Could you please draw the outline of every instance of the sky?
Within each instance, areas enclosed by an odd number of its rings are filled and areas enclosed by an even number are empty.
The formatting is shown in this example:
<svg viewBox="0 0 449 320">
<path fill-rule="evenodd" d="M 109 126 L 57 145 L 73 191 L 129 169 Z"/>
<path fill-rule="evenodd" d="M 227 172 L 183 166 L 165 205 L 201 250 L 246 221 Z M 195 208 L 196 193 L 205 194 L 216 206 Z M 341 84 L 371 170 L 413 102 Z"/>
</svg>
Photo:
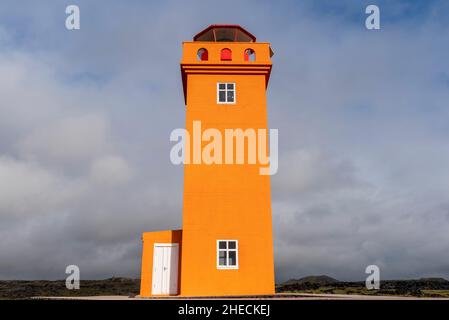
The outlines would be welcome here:
<svg viewBox="0 0 449 320">
<path fill-rule="evenodd" d="M 276 281 L 323 273 L 341 280 L 364 280 L 366 265 L 379 265 L 381 279 L 404 279 L 426 277 L 449 277 L 449 26 L 447 1 L 194 1 L 23 1 L 5 0 L 0 2 L 0 279 L 64 279 L 66 265 L 78 264 L 82 279 L 101 279 L 115 276 L 140 277 L 141 232 L 182 228 L 182 167 L 172 165 L 169 159 L 171 130 L 184 127 L 185 111 L 180 73 L 181 44 L 211 24 L 240 24 L 263 42 L 270 42 L 275 53 L 268 93 L 268 126 L 279 130 L 279 172 L 272 177 L 272 201 Z M 72 4 L 80 6 L 81 30 L 70 31 L 65 28 L 65 7 Z M 380 7 L 381 30 L 367 30 L 365 9 L 371 3 Z"/>
</svg>

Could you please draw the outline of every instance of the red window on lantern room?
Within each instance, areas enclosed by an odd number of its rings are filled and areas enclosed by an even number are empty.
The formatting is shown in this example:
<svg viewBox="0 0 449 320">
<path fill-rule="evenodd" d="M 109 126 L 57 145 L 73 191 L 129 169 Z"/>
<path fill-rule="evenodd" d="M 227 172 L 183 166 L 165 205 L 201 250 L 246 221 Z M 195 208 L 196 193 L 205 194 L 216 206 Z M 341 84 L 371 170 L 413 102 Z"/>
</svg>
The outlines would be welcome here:
<svg viewBox="0 0 449 320">
<path fill-rule="evenodd" d="M 246 49 L 244 52 L 244 61 L 255 61 L 255 51 L 252 49 Z"/>
<path fill-rule="evenodd" d="M 197 55 L 197 60 L 200 61 L 207 61 L 208 59 L 208 51 L 206 49 L 202 48 L 198 50 Z"/>
<path fill-rule="evenodd" d="M 226 48 L 225 48 L 221 50 L 221 60 L 224 61 L 228 61 L 232 60 L 232 51 L 230 49 Z"/>
</svg>

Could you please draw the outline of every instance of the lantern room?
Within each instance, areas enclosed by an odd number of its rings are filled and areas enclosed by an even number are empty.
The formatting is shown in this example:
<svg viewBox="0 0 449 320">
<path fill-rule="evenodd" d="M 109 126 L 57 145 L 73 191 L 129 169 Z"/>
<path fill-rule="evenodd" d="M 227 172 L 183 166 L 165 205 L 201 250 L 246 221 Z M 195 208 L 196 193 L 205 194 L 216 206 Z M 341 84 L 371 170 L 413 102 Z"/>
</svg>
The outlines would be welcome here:
<svg viewBox="0 0 449 320">
<path fill-rule="evenodd" d="M 194 41 L 209 42 L 256 42 L 256 37 L 238 25 L 212 25 L 200 32 L 194 36 Z"/>
</svg>

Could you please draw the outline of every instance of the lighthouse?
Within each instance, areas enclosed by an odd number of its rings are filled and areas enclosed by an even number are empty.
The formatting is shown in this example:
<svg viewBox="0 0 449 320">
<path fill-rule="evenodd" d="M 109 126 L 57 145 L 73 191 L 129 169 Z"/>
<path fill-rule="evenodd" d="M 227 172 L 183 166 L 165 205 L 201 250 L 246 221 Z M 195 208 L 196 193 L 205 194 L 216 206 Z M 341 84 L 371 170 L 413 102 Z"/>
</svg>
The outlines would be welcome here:
<svg viewBox="0 0 449 320">
<path fill-rule="evenodd" d="M 186 114 L 186 132 L 191 133 L 184 142 L 189 152 L 182 156 L 190 158 L 184 165 L 183 217 L 182 230 L 147 232 L 142 235 L 143 245 L 141 280 L 141 296 L 161 296 L 165 295 L 202 296 L 268 295 L 274 293 L 274 270 L 270 178 L 270 174 L 262 174 L 261 167 L 266 166 L 263 155 L 267 149 L 267 114 L 266 93 L 272 67 L 271 58 L 273 53 L 268 42 L 256 42 L 256 37 L 239 25 L 212 25 L 194 36 L 193 41 L 184 42 L 181 64 L 181 73 Z M 202 139 L 194 139 L 198 125 L 206 132 L 215 134 L 202 134 Z M 205 153 L 215 161 L 202 161 L 198 158 Z M 223 148 L 209 148 L 222 144 Z"/>
</svg>

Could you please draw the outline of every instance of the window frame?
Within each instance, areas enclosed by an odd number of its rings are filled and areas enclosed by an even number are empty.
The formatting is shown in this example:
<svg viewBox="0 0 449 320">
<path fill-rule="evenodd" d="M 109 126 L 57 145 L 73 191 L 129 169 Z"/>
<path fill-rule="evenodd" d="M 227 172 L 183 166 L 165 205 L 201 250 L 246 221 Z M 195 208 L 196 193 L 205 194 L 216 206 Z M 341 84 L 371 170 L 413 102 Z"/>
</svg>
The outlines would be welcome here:
<svg viewBox="0 0 449 320">
<path fill-rule="evenodd" d="M 232 61 L 232 50 L 229 48 L 224 48 L 220 50 L 220 60 L 223 61 Z"/>
<path fill-rule="evenodd" d="M 248 48 L 244 50 L 244 61 L 247 62 L 256 62 L 256 54 L 255 50 L 251 48 Z M 251 60 L 250 57 L 252 55 L 247 54 L 247 51 L 251 51 L 254 58 L 254 60 Z"/>
<path fill-rule="evenodd" d="M 216 265 L 217 269 L 222 270 L 232 270 L 239 269 L 239 259 L 238 248 L 239 248 L 238 244 L 238 240 L 234 239 L 218 239 L 220 240 L 216 240 Z M 236 253 L 236 264 L 234 265 L 229 265 L 228 252 L 232 251 Z M 226 252 L 226 265 L 220 265 L 219 260 L 219 255 L 220 251 L 222 251 Z M 229 242 L 235 242 L 236 246 L 236 248 L 234 249 L 230 249 L 228 248 L 229 244 Z M 220 249 L 219 246 L 220 242 L 226 242 L 226 249 Z"/>
<path fill-rule="evenodd" d="M 217 82 L 217 89 L 216 96 L 217 94 L 216 101 L 217 99 L 217 104 L 236 104 L 237 97 L 236 96 L 236 83 L 234 82 Z M 233 88 L 234 96 L 233 102 L 228 102 L 227 99 L 227 94 L 228 90 L 231 91 L 231 90 L 227 88 L 228 83 L 229 84 L 233 84 Z M 224 102 L 220 101 L 219 97 L 220 91 L 224 91 L 225 93 L 225 97 L 226 101 Z M 224 84 L 225 85 L 225 89 L 220 89 L 219 86 L 220 84 Z"/>
<path fill-rule="evenodd" d="M 197 50 L 197 61 L 201 62 L 206 61 L 210 60 L 208 58 L 208 50 L 206 48 L 202 47 Z M 203 50 L 201 55 L 199 55 L 199 54 L 201 50 Z M 203 61 L 203 56 L 205 53 L 205 58 Z"/>
</svg>

